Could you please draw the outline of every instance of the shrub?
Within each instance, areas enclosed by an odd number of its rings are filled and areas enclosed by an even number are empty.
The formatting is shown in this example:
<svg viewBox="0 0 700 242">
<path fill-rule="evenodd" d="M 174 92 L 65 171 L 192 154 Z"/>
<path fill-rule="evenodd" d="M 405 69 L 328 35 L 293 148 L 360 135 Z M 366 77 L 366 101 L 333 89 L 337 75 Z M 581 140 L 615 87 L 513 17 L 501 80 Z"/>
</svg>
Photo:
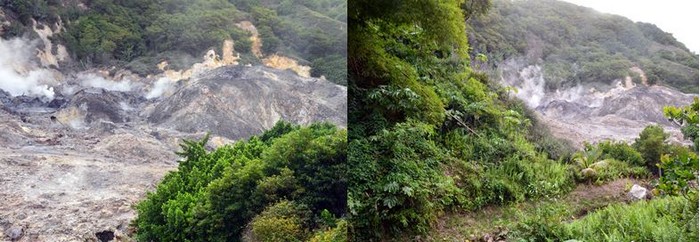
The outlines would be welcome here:
<svg viewBox="0 0 700 242">
<path fill-rule="evenodd" d="M 603 158 L 610 158 L 625 162 L 631 165 L 638 166 L 644 166 L 645 162 L 641 154 L 631 146 L 626 143 L 621 141 L 617 142 L 611 141 L 604 141 L 597 144 L 598 148 L 602 150 Z"/>
<path fill-rule="evenodd" d="M 316 216 L 326 209 L 333 216 L 341 217 L 345 215 L 346 203 L 345 167 L 347 136 L 345 130 L 339 130 L 330 124 L 313 124 L 307 127 L 301 127 L 280 122 L 271 130 L 259 136 L 211 151 L 204 149 L 208 138 L 198 141 L 185 141 L 179 154 L 182 158 L 177 170 L 167 174 L 154 192 L 150 193 L 136 207 L 138 215 L 132 224 L 137 228 L 136 236 L 139 241 L 237 241 L 245 225 L 255 220 L 252 226 L 254 235 L 269 240 L 305 239 L 309 230 L 323 225 Z"/>
<path fill-rule="evenodd" d="M 698 116 L 698 107 L 699 109 L 698 97 L 695 97 L 693 103 L 687 106 L 683 107 L 678 107 L 668 106 L 663 108 L 664 115 L 677 124 L 682 127 L 681 130 L 685 138 L 690 140 L 694 142 L 693 150 L 697 152 L 699 148 L 698 143 L 698 137 L 699 133 L 698 124 L 699 121 Z"/>
<path fill-rule="evenodd" d="M 344 242 L 348 241 L 347 230 L 347 221 L 343 219 L 338 221 L 336 227 L 325 230 L 321 230 L 316 232 L 313 237 L 309 239 L 309 242 Z"/>
<path fill-rule="evenodd" d="M 268 207 L 261 213 L 254 218 L 251 223 L 253 238 L 257 241 L 275 242 L 296 241 L 303 241 L 307 235 L 307 233 L 303 227 L 304 222 L 303 219 L 308 212 L 303 206 L 299 206 L 290 201 L 282 201 Z"/>
<path fill-rule="evenodd" d="M 516 241 L 649 241 L 698 241 L 698 221 L 697 192 L 688 196 L 669 196 L 648 201 L 644 200 L 631 204 L 617 203 L 589 213 L 585 217 L 570 222 L 566 222 L 569 212 L 563 203 L 553 203 L 538 207 L 533 215 L 519 215 L 521 221 L 515 228 L 509 239 Z"/>
<path fill-rule="evenodd" d="M 561 224 L 562 214 L 567 214 L 567 207 L 560 203 L 553 203 L 542 206 L 538 206 L 533 215 L 525 215 L 521 213 L 518 215 L 520 222 L 515 228 L 514 237 L 516 237 L 526 241 L 556 241 L 561 238 L 566 236 L 566 230 Z"/>
<path fill-rule="evenodd" d="M 662 127 L 657 125 L 649 125 L 642 131 L 637 139 L 636 138 L 633 147 L 638 151 L 639 151 L 644 159 L 646 165 L 653 173 L 657 174 L 658 172 L 656 164 L 659 162 L 661 156 L 665 151 L 666 147 L 665 140 L 670 136 L 666 133 L 665 133 Z"/>
<path fill-rule="evenodd" d="M 622 142 L 618 143 L 606 141 L 595 145 L 586 144 L 583 151 L 575 153 L 573 157 L 577 180 L 601 183 L 617 179 L 623 177 L 646 177 L 650 174 L 645 167 L 638 165 L 644 165 L 640 154 L 633 149 L 628 145 Z M 618 160 L 623 159 L 624 161 Z"/>
<path fill-rule="evenodd" d="M 698 155 L 685 147 L 677 146 L 671 146 L 669 154 L 662 155 L 659 167 L 662 171 L 658 181 L 657 188 L 665 194 L 675 195 L 687 193 L 691 188 L 689 184 L 690 181 L 696 180 L 696 173 L 698 170 Z"/>
</svg>

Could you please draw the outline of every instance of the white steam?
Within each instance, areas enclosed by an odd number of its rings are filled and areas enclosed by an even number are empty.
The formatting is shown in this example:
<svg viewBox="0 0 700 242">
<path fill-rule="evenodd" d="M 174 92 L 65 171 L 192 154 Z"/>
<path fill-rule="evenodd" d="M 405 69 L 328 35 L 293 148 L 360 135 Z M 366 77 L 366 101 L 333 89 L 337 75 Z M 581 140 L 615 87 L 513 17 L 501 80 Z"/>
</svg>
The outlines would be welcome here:
<svg viewBox="0 0 700 242">
<path fill-rule="evenodd" d="M 19 38 L 8 40 L 0 39 L 0 88 L 14 96 L 18 96 L 23 95 L 39 97 L 46 97 L 53 100 L 55 94 L 53 88 L 48 85 L 55 82 L 55 78 L 50 70 L 41 68 L 32 60 L 35 56 L 36 42 L 32 42 Z"/>
<path fill-rule="evenodd" d="M 525 102 L 530 107 L 534 108 L 540 105 L 542 101 L 545 96 L 545 80 L 541 71 L 541 68 L 537 65 L 532 65 L 523 69 L 518 73 L 522 81 L 518 87 L 517 86 L 518 91 L 516 96 Z"/>
<path fill-rule="evenodd" d="M 144 96 L 148 99 L 151 99 L 159 97 L 166 93 L 171 92 L 174 90 L 174 84 L 175 82 L 166 77 L 162 77 L 157 80 L 153 86 L 153 88 Z"/>
<path fill-rule="evenodd" d="M 126 92 L 131 91 L 133 86 L 129 80 L 116 81 L 108 80 L 104 78 L 93 73 L 81 73 L 77 75 L 78 80 L 80 80 L 82 86 L 100 88 L 111 91 L 115 91 Z"/>
<path fill-rule="evenodd" d="M 504 84 L 509 85 L 517 89 L 515 96 L 525 102 L 529 107 L 534 108 L 545 106 L 553 101 L 558 100 L 579 104 L 593 108 L 601 107 L 607 97 L 619 95 L 635 86 L 630 80 L 625 83 L 621 80 L 613 80 L 614 86 L 603 87 L 604 90 L 599 90 L 594 87 L 590 86 L 588 88 L 581 85 L 566 89 L 558 89 L 553 92 L 548 92 L 545 87 L 546 83 L 542 69 L 539 65 L 529 65 L 519 70 L 518 74 L 502 80 Z M 508 63 L 510 70 L 518 70 L 516 64 Z"/>
</svg>

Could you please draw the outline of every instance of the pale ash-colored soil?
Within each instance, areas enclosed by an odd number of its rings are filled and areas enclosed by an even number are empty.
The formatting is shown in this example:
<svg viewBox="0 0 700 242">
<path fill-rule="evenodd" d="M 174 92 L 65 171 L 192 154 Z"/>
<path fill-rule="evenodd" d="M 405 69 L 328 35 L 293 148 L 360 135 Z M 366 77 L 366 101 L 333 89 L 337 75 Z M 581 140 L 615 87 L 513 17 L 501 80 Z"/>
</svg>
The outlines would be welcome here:
<svg viewBox="0 0 700 242">
<path fill-rule="evenodd" d="M 190 79 L 170 96 L 151 100 L 144 99 L 139 92 L 121 92 L 87 88 L 65 97 L 65 103 L 58 108 L 48 108 L 46 103 L 30 98 L 12 97 L 0 91 L 0 241 L 11 240 L 11 234 L 22 231 L 19 241 L 98 241 L 98 232 L 109 231 L 114 233 L 116 241 L 130 241 L 133 234 L 129 225 L 136 215 L 133 206 L 155 187 L 166 173 L 177 168 L 177 152 L 182 139 L 201 139 L 207 131 L 213 135 L 208 145 L 212 148 L 258 134 L 271 127 L 279 120 L 302 124 L 324 121 L 345 127 L 347 103 L 346 88 L 315 78 L 301 78 L 290 72 L 261 67 L 236 66 L 217 69 L 199 79 Z"/>
<path fill-rule="evenodd" d="M 679 126 L 673 124 L 663 116 L 663 107 L 668 106 L 684 106 L 691 103 L 695 95 L 685 94 L 673 89 L 661 86 L 637 86 L 629 89 L 622 89 L 610 91 L 606 97 L 600 98 L 598 106 L 588 106 L 581 102 L 558 100 L 550 102 L 537 108 L 540 120 L 546 123 L 553 135 L 570 141 L 581 149 L 583 142 L 594 143 L 604 140 L 620 140 L 628 142 L 632 142 L 647 125 L 661 125 L 665 131 L 670 134 L 668 141 L 675 143 L 690 143 L 684 139 Z"/>
<path fill-rule="evenodd" d="M 106 133 L 87 130 L 74 130 L 61 128 L 44 115 L 40 114 L 24 118 L 29 122 L 23 122 L 16 116 L 3 111 L 0 120 L 1 125 L 18 129 L 4 129 L 0 147 L 0 241 L 10 241 L 9 233 L 13 229 L 22 229 L 22 235 L 18 241 L 97 241 L 95 233 L 105 231 L 115 232 L 117 241 L 128 241 L 129 223 L 136 216 L 132 206 L 145 196 L 146 191 L 151 191 L 166 172 L 176 168 L 176 157 L 169 145 L 153 139 L 143 132 L 118 127 Z M 150 153 L 150 157 L 131 152 L 138 148 Z M 122 140 L 116 144 L 111 141 L 118 138 Z M 143 145 L 152 141 L 153 146 Z"/>
<path fill-rule="evenodd" d="M 74 152 L 48 152 L 33 148 L 16 150 L 1 148 L 0 153 L 0 197 L 4 198 L 0 206 L 0 225 L 20 226 L 25 233 L 20 241 L 72 241 L 93 239 L 95 233 L 105 230 L 115 231 L 117 235 L 126 233 L 129 222 L 135 215 L 131 208 L 146 192 L 151 189 L 167 170 L 173 169 L 173 164 L 125 164 L 115 159 Z"/>
</svg>

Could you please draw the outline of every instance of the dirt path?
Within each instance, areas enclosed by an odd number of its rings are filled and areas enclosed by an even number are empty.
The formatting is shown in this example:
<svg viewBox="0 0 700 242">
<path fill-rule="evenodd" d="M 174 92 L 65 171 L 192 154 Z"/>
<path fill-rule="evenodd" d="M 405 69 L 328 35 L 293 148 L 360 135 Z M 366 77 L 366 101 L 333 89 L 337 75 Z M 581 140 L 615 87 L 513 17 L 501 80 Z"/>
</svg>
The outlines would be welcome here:
<svg viewBox="0 0 700 242">
<path fill-rule="evenodd" d="M 546 206 L 559 205 L 566 211 L 561 216 L 566 216 L 566 220 L 578 219 L 595 210 L 614 203 L 625 203 L 630 201 L 625 192 L 634 184 L 647 185 L 648 181 L 624 178 L 601 185 L 585 184 L 578 184 L 576 188 L 565 196 L 559 198 L 543 199 L 502 206 L 489 206 L 476 211 L 449 213 L 440 218 L 435 227 L 428 235 L 411 239 L 421 241 L 503 241 L 498 239 L 506 236 L 509 230 L 518 224 L 522 217 L 535 212 L 539 208 Z"/>
</svg>

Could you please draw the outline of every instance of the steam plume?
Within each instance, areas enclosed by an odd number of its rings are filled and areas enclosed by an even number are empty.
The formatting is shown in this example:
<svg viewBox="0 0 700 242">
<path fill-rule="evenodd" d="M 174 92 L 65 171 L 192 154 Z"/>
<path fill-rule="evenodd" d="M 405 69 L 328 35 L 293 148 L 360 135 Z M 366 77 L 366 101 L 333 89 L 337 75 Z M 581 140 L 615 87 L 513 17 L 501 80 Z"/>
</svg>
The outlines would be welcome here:
<svg viewBox="0 0 700 242">
<path fill-rule="evenodd" d="M 32 59 L 35 56 L 33 52 L 36 46 L 36 42 L 32 42 L 21 38 L 17 38 L 9 40 L 0 39 L 0 89 L 5 90 L 13 96 L 25 95 L 39 97 L 54 98 L 54 89 L 48 85 L 55 81 L 51 71 L 39 67 Z"/>
</svg>

